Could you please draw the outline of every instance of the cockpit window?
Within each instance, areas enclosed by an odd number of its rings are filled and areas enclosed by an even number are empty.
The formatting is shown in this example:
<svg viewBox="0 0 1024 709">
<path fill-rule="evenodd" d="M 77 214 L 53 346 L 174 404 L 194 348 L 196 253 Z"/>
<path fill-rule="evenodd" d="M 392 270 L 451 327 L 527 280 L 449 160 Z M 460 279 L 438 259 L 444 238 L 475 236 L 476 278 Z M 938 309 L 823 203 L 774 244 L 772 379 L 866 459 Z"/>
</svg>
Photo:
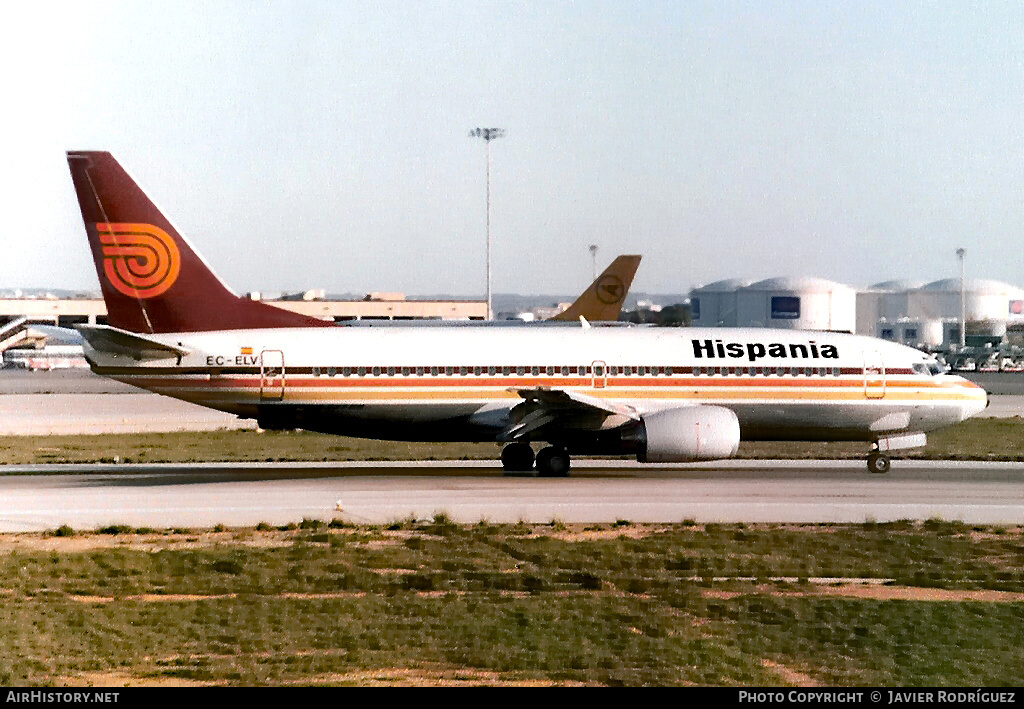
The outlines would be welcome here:
<svg viewBox="0 0 1024 709">
<path fill-rule="evenodd" d="M 914 363 L 911 370 L 916 374 L 928 376 L 935 376 L 943 374 L 948 371 L 948 368 L 938 361 L 934 359 L 930 359 L 923 362 Z"/>
</svg>

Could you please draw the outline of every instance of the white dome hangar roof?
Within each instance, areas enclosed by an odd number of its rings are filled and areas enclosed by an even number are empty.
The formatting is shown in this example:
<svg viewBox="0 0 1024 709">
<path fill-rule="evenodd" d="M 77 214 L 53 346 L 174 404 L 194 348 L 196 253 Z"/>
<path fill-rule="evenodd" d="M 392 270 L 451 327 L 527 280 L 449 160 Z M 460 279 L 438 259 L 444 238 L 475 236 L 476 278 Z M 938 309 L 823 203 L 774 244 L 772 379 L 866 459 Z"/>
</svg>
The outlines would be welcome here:
<svg viewBox="0 0 1024 709">
<path fill-rule="evenodd" d="M 762 280 L 745 287 L 744 290 L 751 291 L 787 291 L 809 293 L 826 293 L 836 291 L 852 291 L 851 287 L 844 284 L 814 277 L 779 277 Z"/>
<path fill-rule="evenodd" d="M 866 291 L 880 291 L 897 292 L 895 293 L 920 289 L 926 285 L 921 281 L 897 280 L 886 281 L 869 286 Z"/>
<path fill-rule="evenodd" d="M 988 295 L 1021 295 L 1024 291 L 1020 288 L 1000 281 L 981 279 L 967 279 L 964 284 L 964 290 L 973 294 Z M 960 281 L 957 277 L 935 281 L 924 286 L 920 290 L 934 292 L 960 292 Z"/>
<path fill-rule="evenodd" d="M 731 293 L 739 289 L 747 287 L 752 281 L 736 278 L 738 279 L 725 279 L 700 286 L 691 290 L 691 294 L 714 293 Z"/>
</svg>

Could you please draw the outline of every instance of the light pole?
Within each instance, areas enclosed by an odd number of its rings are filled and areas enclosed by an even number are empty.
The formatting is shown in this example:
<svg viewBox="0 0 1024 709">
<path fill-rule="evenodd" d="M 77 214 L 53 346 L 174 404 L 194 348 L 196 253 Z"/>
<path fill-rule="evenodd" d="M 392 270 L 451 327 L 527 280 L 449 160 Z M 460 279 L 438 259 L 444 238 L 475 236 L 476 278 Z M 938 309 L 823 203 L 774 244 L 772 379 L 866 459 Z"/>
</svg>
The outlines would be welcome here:
<svg viewBox="0 0 1024 709">
<path fill-rule="evenodd" d="M 964 263 L 965 249 L 957 248 L 956 253 L 959 260 L 960 272 L 960 322 L 959 345 L 961 350 L 965 348 L 966 336 L 966 316 L 965 293 L 965 276 Z"/>
<path fill-rule="evenodd" d="M 490 168 L 489 145 L 492 140 L 503 137 L 506 132 L 503 128 L 477 128 L 470 131 L 469 136 L 482 138 L 485 142 L 486 164 L 486 284 L 487 320 L 493 320 L 492 306 L 491 271 L 491 245 L 490 222 L 490 189 L 489 176 Z"/>
<path fill-rule="evenodd" d="M 598 247 L 595 243 L 589 246 L 589 250 L 592 257 L 592 261 L 593 275 L 592 281 L 596 281 L 597 277 L 597 257 Z"/>
</svg>

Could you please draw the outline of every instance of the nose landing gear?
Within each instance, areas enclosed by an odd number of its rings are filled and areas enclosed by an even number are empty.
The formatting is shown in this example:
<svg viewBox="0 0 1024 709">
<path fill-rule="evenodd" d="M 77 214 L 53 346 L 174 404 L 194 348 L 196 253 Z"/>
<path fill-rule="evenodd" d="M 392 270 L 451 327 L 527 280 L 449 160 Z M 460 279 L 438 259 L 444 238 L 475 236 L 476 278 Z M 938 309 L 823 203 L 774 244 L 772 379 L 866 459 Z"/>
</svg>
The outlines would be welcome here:
<svg viewBox="0 0 1024 709">
<path fill-rule="evenodd" d="M 872 451 L 867 458 L 867 466 L 870 472 L 876 474 L 884 474 L 890 471 L 891 463 L 891 459 L 886 455 L 877 451 Z"/>
</svg>

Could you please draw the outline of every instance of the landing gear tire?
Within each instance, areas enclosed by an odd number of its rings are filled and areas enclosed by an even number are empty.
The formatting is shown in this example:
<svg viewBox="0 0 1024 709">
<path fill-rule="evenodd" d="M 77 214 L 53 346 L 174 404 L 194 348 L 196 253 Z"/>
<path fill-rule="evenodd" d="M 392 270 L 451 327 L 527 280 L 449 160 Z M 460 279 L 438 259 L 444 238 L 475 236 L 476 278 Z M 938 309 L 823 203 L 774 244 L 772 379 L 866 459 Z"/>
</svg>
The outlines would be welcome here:
<svg viewBox="0 0 1024 709">
<path fill-rule="evenodd" d="M 534 460 L 534 454 L 532 448 L 526 443 L 512 443 L 505 446 L 502 451 L 500 457 L 504 472 L 527 472 L 533 470 Z"/>
<path fill-rule="evenodd" d="M 886 455 L 878 452 L 874 452 L 868 455 L 867 464 L 869 471 L 874 474 L 884 474 L 890 471 L 891 463 L 891 459 Z"/>
<path fill-rule="evenodd" d="M 536 462 L 539 477 L 568 477 L 571 465 L 570 456 L 564 449 L 553 446 L 550 446 L 543 449 L 538 453 Z"/>
</svg>

